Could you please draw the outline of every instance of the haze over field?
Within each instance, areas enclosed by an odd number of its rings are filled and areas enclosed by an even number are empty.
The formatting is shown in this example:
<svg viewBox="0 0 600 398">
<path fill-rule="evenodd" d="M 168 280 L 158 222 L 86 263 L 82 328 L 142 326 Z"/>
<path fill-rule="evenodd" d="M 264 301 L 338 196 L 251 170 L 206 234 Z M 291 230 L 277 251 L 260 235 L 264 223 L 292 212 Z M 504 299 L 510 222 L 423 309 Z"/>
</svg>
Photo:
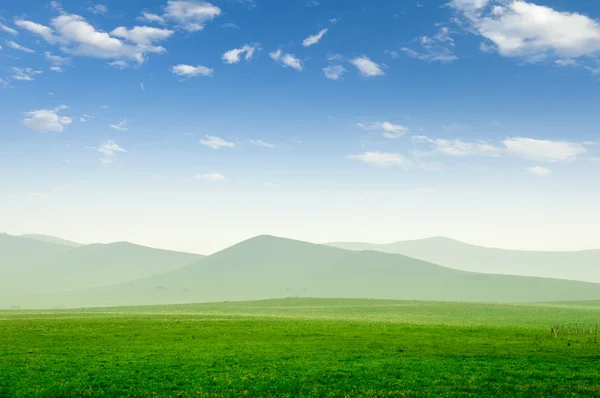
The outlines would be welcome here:
<svg viewBox="0 0 600 398">
<path fill-rule="evenodd" d="M 482 247 L 468 244 L 444 237 L 436 237 L 427 239 L 395 242 L 388 244 L 379 244 L 340 242 L 327 244 L 331 246 L 352 250 L 367 250 L 401 254 L 418 259 L 461 270 L 486 273 L 534 276 L 585 281 L 600 283 L 600 250 L 594 250 L 562 252 L 521 251 Z"/>
<path fill-rule="evenodd" d="M 600 299 L 600 284 L 585 282 L 508 275 L 517 255 L 524 255 L 531 270 L 545 270 L 547 262 L 560 265 L 565 256 L 573 261 L 573 268 L 579 264 L 590 269 L 591 265 L 574 261 L 571 253 L 513 253 L 490 263 L 502 269 L 501 259 L 505 260 L 506 275 L 465 272 L 460 266 L 448 267 L 402 255 L 370 250 L 349 250 L 270 236 L 258 236 L 206 257 L 198 255 L 160 250 L 131 244 L 126 242 L 77 246 L 48 243 L 48 236 L 42 241 L 29 237 L 0 236 L 0 244 L 4 248 L 13 247 L 19 250 L 0 252 L 0 305 L 27 308 L 110 306 L 256 300 L 287 297 L 356 298 L 488 302 L 544 302 Z M 430 251 L 441 250 L 444 243 L 455 249 L 454 256 L 480 259 L 480 272 L 487 267 L 486 259 L 495 258 L 495 249 L 478 248 L 448 239 L 437 239 L 416 243 L 416 245 L 428 244 Z M 454 258 L 440 251 L 441 259 Z M 552 276 L 550 270 L 538 276 Z M 408 247 L 413 247 L 416 242 L 405 242 Z M 472 250 L 479 250 L 479 256 L 473 256 Z M 562 263 L 564 267 L 570 268 L 569 263 Z"/>
</svg>

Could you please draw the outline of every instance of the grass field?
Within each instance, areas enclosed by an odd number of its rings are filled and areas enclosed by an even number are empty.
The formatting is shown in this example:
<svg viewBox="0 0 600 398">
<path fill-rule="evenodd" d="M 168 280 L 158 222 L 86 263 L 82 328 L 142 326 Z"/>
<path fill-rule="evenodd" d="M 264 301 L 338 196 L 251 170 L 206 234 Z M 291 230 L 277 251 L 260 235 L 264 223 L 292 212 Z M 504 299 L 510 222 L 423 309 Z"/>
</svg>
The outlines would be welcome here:
<svg viewBox="0 0 600 398">
<path fill-rule="evenodd" d="M 561 303 L 541 305 L 511 305 L 355 300 L 288 299 L 256 302 L 52 311 L 0 311 L 0 396 L 204 396 L 208 397 L 269 396 L 393 396 L 422 397 L 466 396 L 539 397 L 600 396 L 600 345 L 580 335 L 577 343 L 574 332 L 570 344 L 565 333 L 557 339 L 550 336 L 550 327 L 555 324 L 595 323 L 600 317 L 600 303 Z"/>
</svg>

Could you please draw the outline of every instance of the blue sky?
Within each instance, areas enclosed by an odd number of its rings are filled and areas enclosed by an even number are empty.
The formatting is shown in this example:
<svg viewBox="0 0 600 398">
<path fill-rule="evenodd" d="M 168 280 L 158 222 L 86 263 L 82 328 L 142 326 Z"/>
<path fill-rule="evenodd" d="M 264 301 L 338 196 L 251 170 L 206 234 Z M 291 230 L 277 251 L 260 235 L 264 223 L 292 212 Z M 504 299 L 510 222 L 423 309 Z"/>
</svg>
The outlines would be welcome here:
<svg viewBox="0 0 600 398">
<path fill-rule="evenodd" d="M 45 233 L 85 241 L 127 240 L 148 245 L 201 252 L 213 251 L 255 234 L 267 233 L 314 241 L 361 240 L 380 242 L 443 235 L 491 246 L 552 250 L 600 247 L 599 237 L 593 231 L 600 221 L 596 203 L 600 200 L 600 139 L 597 118 L 600 65 L 600 4 L 590 1 L 455 0 L 449 1 L 280 1 L 268 0 L 176 1 L 82 1 L 44 2 L 24 0 L 0 4 L 0 229 L 10 233 Z"/>
</svg>

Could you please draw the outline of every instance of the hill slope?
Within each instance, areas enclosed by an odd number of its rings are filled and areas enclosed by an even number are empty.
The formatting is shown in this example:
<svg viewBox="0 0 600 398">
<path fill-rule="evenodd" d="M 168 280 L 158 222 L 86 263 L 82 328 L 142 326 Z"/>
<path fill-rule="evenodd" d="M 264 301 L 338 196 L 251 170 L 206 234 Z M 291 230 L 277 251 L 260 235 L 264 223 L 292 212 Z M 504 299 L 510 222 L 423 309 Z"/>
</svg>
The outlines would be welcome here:
<svg viewBox="0 0 600 398">
<path fill-rule="evenodd" d="M 36 293 L 53 292 L 122 283 L 170 271 L 197 261 L 203 257 L 199 255 L 155 249 L 123 242 L 107 244 L 95 244 L 77 247 L 71 247 L 43 242 L 29 238 L 0 235 L 0 287 L 4 293 Z"/>
<path fill-rule="evenodd" d="M 129 284 L 92 289 L 51 297 L 55 305 L 76 306 L 101 306 L 180 303 L 262 299 L 288 297 L 365 298 L 454 301 L 529 302 L 600 299 L 600 284 L 528 277 L 480 274 L 454 270 L 401 255 L 367 251 L 357 252 L 285 239 L 263 236 L 248 240 L 174 271 L 139 280 Z"/>
<path fill-rule="evenodd" d="M 83 246 L 79 243 L 56 237 L 46 235 L 38 234 L 27 234 L 25 235 L 20 235 L 20 237 L 32 239 L 44 242 L 62 245 L 72 247 L 76 247 Z"/>
<path fill-rule="evenodd" d="M 69 246 L 55 244 L 27 238 L 13 236 L 6 234 L 0 234 L 0 291 L 17 290 L 22 287 L 19 281 L 32 278 L 42 270 L 45 266 L 46 260 L 54 256 L 71 250 Z"/>
<path fill-rule="evenodd" d="M 475 272 L 543 277 L 576 280 L 600 283 L 600 250 L 594 250 L 570 252 L 545 252 L 506 250 L 472 245 L 446 238 L 429 238 L 420 240 L 404 241 L 386 244 L 350 243 L 328 243 L 329 246 L 352 250 L 370 250 L 388 253 L 400 254 L 456 269 Z"/>
</svg>

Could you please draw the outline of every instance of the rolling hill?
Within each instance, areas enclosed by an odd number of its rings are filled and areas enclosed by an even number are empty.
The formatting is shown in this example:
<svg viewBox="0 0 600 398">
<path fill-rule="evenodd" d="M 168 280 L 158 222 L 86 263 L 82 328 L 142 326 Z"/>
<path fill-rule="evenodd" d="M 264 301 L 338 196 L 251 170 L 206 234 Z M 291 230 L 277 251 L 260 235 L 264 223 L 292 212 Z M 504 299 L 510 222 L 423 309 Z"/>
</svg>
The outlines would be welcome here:
<svg viewBox="0 0 600 398">
<path fill-rule="evenodd" d="M 159 304 L 249 300 L 290 297 L 353 298 L 491 302 L 532 302 L 600 299 L 600 284 L 529 277 L 481 274 L 456 270 L 401 255 L 369 251 L 353 251 L 268 236 L 260 236 L 240 243 L 187 266 L 162 274 L 120 285 L 102 287 L 47 297 L 39 297 L 37 302 L 69 307 Z M 22 302 L 34 305 L 34 297 Z"/>
<path fill-rule="evenodd" d="M 200 260 L 203 256 L 192 254 L 155 249 L 124 242 L 105 244 L 96 244 L 74 247 L 44 242 L 29 238 L 0 235 L 0 288 L 3 292 L 22 293 L 35 293 L 53 292 L 122 283 L 170 271 Z"/>
<path fill-rule="evenodd" d="M 72 250 L 68 246 L 45 242 L 27 238 L 13 236 L 6 234 L 0 234 L 0 290 L 5 291 L 22 287 L 18 281 L 34 277 L 39 271 L 45 267 L 45 261 L 54 256 Z"/>
<path fill-rule="evenodd" d="M 25 235 L 20 235 L 20 237 L 32 239 L 44 242 L 57 244 L 72 247 L 77 247 L 82 246 L 82 244 L 56 237 L 46 235 L 38 234 L 27 234 Z"/>
<path fill-rule="evenodd" d="M 358 251 L 367 250 L 406 255 L 410 257 L 460 270 L 485 273 L 533 276 L 584 281 L 600 283 L 600 250 L 575 251 L 571 252 L 546 252 L 507 250 L 477 246 L 442 237 L 432 238 L 408 241 L 403 241 L 387 244 L 349 243 L 328 243 L 329 246 Z"/>
</svg>

